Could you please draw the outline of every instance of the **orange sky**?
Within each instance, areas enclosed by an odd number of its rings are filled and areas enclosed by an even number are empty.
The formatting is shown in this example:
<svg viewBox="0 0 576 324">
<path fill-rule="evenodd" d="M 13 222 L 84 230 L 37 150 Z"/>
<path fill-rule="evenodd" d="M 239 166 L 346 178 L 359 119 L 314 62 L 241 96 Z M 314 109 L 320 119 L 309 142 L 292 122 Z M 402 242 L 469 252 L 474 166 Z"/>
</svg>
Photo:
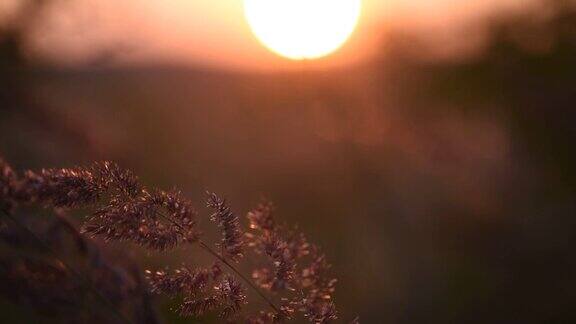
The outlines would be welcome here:
<svg viewBox="0 0 576 324">
<path fill-rule="evenodd" d="M 89 61 L 103 48 L 118 52 L 114 64 L 179 63 L 208 65 L 224 68 L 257 69 L 267 70 L 300 67 L 302 63 L 292 62 L 271 53 L 260 44 L 251 33 L 243 15 L 242 0 L 172 0 L 168 1 L 154 0 L 75 0 L 71 1 L 58 1 L 34 30 L 32 39 L 35 53 L 54 62 L 74 65 Z M 536 0 L 493 0 L 473 1 L 451 0 L 364 0 L 359 26 L 350 39 L 339 51 L 320 61 L 305 63 L 324 67 L 339 66 L 359 62 L 367 58 L 382 39 L 383 30 L 399 25 L 438 30 L 437 35 L 455 32 L 464 23 L 495 8 L 521 7 Z M 23 0 L 2 0 L 6 3 Z M 0 5 L 0 20 L 4 17 Z"/>
</svg>

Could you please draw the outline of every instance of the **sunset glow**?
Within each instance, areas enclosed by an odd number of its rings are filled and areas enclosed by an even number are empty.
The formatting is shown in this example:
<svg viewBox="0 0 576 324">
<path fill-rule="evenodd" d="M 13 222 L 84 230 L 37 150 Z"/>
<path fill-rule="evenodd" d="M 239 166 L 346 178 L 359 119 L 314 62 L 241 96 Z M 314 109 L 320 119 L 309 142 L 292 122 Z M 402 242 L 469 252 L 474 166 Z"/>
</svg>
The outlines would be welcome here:
<svg viewBox="0 0 576 324">
<path fill-rule="evenodd" d="M 268 49 L 284 57 L 296 60 L 305 59 L 313 59 L 328 55 L 342 46 L 350 36 L 357 25 L 361 9 L 361 0 L 245 0 L 245 15 L 254 34 Z"/>
</svg>

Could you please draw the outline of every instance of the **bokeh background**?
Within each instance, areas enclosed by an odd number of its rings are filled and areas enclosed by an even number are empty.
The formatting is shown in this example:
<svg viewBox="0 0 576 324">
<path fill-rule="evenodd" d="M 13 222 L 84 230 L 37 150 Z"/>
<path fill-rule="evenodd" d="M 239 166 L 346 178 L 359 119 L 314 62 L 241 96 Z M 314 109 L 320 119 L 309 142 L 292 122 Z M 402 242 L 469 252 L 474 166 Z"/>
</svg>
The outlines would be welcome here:
<svg viewBox="0 0 576 324">
<path fill-rule="evenodd" d="M 110 158 L 135 171 L 145 182 L 167 188 L 178 187 L 202 206 L 206 188 L 225 195 L 238 213 L 243 214 L 263 196 L 275 201 L 280 218 L 296 224 L 325 249 L 340 283 L 336 298 L 343 321 L 359 315 L 362 323 L 567 323 L 576 321 L 576 166 L 576 7 L 573 1 L 550 0 L 450 1 L 366 1 L 358 30 L 340 52 L 319 61 L 291 62 L 270 54 L 252 37 L 242 16 L 241 1 L 185 1 L 1 0 L 0 5 L 0 153 L 17 168 L 62 167 Z M 159 301 L 159 315 L 169 322 L 178 321 L 169 313 L 170 302 Z M 5 300 L 1 309 L 18 322 L 19 313 Z M 192 254 L 181 252 L 174 263 L 194 261 Z M 143 256 L 142 265 L 153 262 Z"/>
</svg>

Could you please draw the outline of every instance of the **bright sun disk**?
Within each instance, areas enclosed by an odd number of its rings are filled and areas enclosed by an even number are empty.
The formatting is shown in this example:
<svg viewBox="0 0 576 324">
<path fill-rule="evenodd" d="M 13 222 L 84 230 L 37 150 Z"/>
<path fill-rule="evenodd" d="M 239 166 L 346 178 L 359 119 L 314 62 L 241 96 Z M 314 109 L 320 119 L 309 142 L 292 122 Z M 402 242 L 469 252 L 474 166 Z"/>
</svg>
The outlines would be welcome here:
<svg viewBox="0 0 576 324">
<path fill-rule="evenodd" d="M 361 0 L 244 0 L 246 18 L 254 34 L 268 49 L 282 56 L 295 60 L 306 59 L 314 59 L 330 54 L 343 45 L 352 33 L 357 24 L 361 9 Z"/>
</svg>

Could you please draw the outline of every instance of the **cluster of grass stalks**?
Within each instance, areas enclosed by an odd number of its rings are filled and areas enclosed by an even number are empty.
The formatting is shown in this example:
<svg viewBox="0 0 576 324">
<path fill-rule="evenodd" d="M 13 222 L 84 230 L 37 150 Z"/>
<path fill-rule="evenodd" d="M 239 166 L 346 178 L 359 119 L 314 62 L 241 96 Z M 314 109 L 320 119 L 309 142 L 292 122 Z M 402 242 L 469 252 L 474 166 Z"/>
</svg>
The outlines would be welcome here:
<svg viewBox="0 0 576 324">
<path fill-rule="evenodd" d="M 119 241 L 140 245 L 146 249 L 168 253 L 177 247 L 188 244 L 198 246 L 214 258 L 213 263 L 202 266 L 185 265 L 174 269 L 165 268 L 145 270 L 147 285 L 136 284 L 140 275 L 132 275 L 132 286 L 128 287 L 122 278 L 115 278 L 104 270 L 106 261 L 93 262 L 98 265 L 80 273 L 65 264 L 44 239 L 36 237 L 52 254 L 56 266 L 21 264 L 7 258 L 1 260 L 0 276 L 8 282 L 16 284 L 15 274 L 30 285 L 20 285 L 16 289 L 2 291 L 6 294 L 17 293 L 21 301 L 31 304 L 42 302 L 56 304 L 85 288 L 95 290 L 95 294 L 104 304 L 114 308 L 119 321 L 152 322 L 153 315 L 134 317 L 118 306 L 124 295 L 147 286 L 150 292 L 180 299 L 178 313 L 183 316 L 199 317 L 214 313 L 229 322 L 268 323 L 305 319 L 313 323 L 327 323 L 337 319 L 337 311 L 332 300 L 336 282 L 330 275 L 330 266 L 321 250 L 296 229 L 281 225 L 274 219 L 274 206 L 265 200 L 246 215 L 250 228 L 245 232 L 238 216 L 224 199 L 214 193 L 208 193 L 206 204 L 214 213 L 209 217 L 221 231 L 221 241 L 214 243 L 206 242 L 198 223 L 200 216 L 192 202 L 177 191 L 167 191 L 143 186 L 131 172 L 111 162 L 96 163 L 86 167 L 16 172 L 0 158 L 0 207 L 2 211 L 2 234 L 5 238 L 11 227 L 18 225 L 27 230 L 30 237 L 35 235 L 18 215 L 17 210 L 31 206 L 40 206 L 51 213 L 53 218 L 72 233 L 78 246 L 94 246 L 88 238 L 93 237 L 101 238 L 104 242 Z M 88 214 L 78 233 L 60 214 L 79 208 Z M 42 280 L 64 284 L 65 278 L 73 274 L 81 279 L 83 285 L 50 291 L 50 285 L 43 285 Z M 238 265 L 246 260 L 253 267 L 251 275 L 245 275 L 238 270 Z M 249 303 L 266 305 L 264 309 L 249 313 L 244 306 Z M 248 288 L 263 302 L 249 301 L 247 297 Z M 113 287 L 120 291 L 101 293 L 96 287 Z M 146 301 L 146 293 L 140 292 L 137 296 Z M 20 242 L 12 242 L 16 247 Z"/>
</svg>

